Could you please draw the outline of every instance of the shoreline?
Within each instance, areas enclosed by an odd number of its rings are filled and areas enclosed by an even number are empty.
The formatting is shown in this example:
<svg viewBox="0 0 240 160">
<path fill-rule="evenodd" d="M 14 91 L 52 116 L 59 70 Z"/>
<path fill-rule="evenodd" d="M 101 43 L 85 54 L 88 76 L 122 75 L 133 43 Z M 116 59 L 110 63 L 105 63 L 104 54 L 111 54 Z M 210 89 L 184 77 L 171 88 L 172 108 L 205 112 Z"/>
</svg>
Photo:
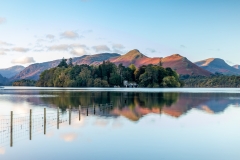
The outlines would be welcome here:
<svg viewBox="0 0 240 160">
<path fill-rule="evenodd" d="M 65 87 L 26 87 L 20 86 L 22 87 L 16 86 L 18 87 L 12 86 L 2 86 L 5 88 L 1 88 L 1 91 L 7 91 L 16 90 L 20 91 L 23 90 L 27 90 L 32 91 L 30 90 L 37 91 L 73 91 L 92 92 L 99 92 L 103 91 L 104 92 L 151 92 L 155 93 L 168 92 L 179 92 L 198 93 L 215 93 L 213 92 L 220 93 L 240 93 L 240 88 L 103 88 L 89 87 L 83 88 Z"/>
</svg>

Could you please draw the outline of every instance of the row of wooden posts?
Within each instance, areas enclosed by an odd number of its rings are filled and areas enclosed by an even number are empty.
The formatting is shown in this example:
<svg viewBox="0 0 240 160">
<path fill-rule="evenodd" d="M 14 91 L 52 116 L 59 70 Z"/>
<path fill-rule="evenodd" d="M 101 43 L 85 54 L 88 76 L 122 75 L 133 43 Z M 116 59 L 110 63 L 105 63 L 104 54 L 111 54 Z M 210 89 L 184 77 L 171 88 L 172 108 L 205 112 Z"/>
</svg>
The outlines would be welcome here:
<svg viewBox="0 0 240 160">
<path fill-rule="evenodd" d="M 10 145 L 12 148 L 13 144 L 13 111 L 11 111 L 10 118 Z M 30 109 L 29 120 L 29 139 L 32 140 L 32 109 Z M 47 121 L 46 114 L 47 116 L 46 109 L 45 107 L 44 110 L 43 122 L 44 130 L 44 134 L 46 134 L 46 125 Z M 57 109 L 57 129 L 59 129 L 59 106 Z M 72 110 L 70 105 L 69 110 L 69 125 L 71 125 L 71 114 Z M 79 105 L 78 114 L 79 118 L 79 122 L 81 119 L 81 107 L 82 109 L 81 105 Z M 112 106 L 111 102 L 108 106 L 108 104 L 105 105 L 106 107 L 109 107 L 107 106 L 112 107 Z M 87 117 L 88 115 L 88 108 L 90 107 L 85 107 L 83 108 L 87 108 Z M 94 115 L 95 113 L 95 106 L 93 104 L 94 111 Z M 100 104 L 99 103 L 99 107 L 104 106 L 104 105 Z"/>
</svg>

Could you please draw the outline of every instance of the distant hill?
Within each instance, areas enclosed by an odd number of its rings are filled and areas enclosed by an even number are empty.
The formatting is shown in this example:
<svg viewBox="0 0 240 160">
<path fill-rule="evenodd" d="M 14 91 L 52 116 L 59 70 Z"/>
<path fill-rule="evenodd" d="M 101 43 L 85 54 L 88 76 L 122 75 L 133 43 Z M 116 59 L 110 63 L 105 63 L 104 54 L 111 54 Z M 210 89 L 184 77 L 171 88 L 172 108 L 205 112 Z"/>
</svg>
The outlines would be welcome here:
<svg viewBox="0 0 240 160">
<path fill-rule="evenodd" d="M 193 75 L 210 76 L 212 73 L 199 67 L 195 64 L 188 60 L 187 58 L 182 56 L 178 54 L 174 54 L 174 55 L 169 56 L 162 59 L 162 63 L 163 67 L 169 67 L 176 71 L 178 74 L 185 75 Z"/>
<path fill-rule="evenodd" d="M 8 81 L 9 80 L 5 77 L 3 77 L 0 73 L 0 86 L 6 84 Z"/>
<path fill-rule="evenodd" d="M 5 77 L 8 78 L 10 78 L 21 72 L 23 70 L 24 70 L 25 67 L 20 65 L 15 65 L 17 66 L 13 66 L 8 68 L 0 69 L 0 74 Z"/>
<path fill-rule="evenodd" d="M 55 61 L 51 61 L 42 63 L 36 63 L 31 65 L 27 67 L 22 71 L 11 79 L 11 81 L 13 81 L 21 79 L 26 79 L 37 80 L 39 79 L 39 75 L 45 70 L 56 67 L 60 62 L 62 60 L 53 60 Z M 73 64 L 78 64 L 78 65 L 82 64 L 86 64 L 91 65 L 98 64 L 107 59 L 119 56 L 121 55 L 114 53 L 100 53 L 102 54 L 90 55 L 86 55 L 79 57 L 73 58 Z"/>
<path fill-rule="evenodd" d="M 234 67 L 232 68 L 240 69 L 240 65 L 235 65 L 231 67 Z"/>
<path fill-rule="evenodd" d="M 173 69 L 179 74 L 185 75 L 187 74 L 191 75 L 195 75 L 210 76 L 211 74 L 210 72 L 203 69 L 199 67 L 190 61 L 185 57 L 180 56 L 182 55 L 176 54 L 163 58 L 152 58 L 148 57 L 141 53 L 140 52 L 139 50 L 135 49 L 134 49 L 123 55 L 122 56 L 110 59 L 110 61 L 116 64 L 120 64 L 121 63 L 125 66 L 130 66 L 128 65 L 133 64 L 138 67 L 144 65 L 152 64 L 156 65 L 160 63 L 160 60 L 163 66 L 164 67 L 169 67 Z"/>
<path fill-rule="evenodd" d="M 216 73 L 216 72 L 226 75 L 238 75 L 240 74 L 240 70 L 236 69 L 237 68 L 232 67 L 226 63 L 223 59 L 217 58 L 210 58 L 208 59 L 196 62 L 195 64 L 202 68 L 211 72 L 212 73 Z"/>
</svg>

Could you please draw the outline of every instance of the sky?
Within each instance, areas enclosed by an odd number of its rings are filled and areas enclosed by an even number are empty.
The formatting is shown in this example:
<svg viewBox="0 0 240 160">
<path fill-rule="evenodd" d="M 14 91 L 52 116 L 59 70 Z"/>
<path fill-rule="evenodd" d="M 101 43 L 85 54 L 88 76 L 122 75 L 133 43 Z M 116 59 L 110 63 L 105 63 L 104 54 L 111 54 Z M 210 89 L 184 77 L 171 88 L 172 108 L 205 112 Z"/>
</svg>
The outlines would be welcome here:
<svg viewBox="0 0 240 160">
<path fill-rule="evenodd" d="M 27 66 L 33 63 L 39 63 L 64 58 L 78 57 L 84 55 L 88 55 L 100 53 L 115 53 L 124 54 L 133 49 L 138 49 L 142 53 L 150 57 L 165 57 L 176 53 L 186 57 L 193 62 L 209 58 L 221 58 L 231 65 L 240 64 L 240 0 L 145 0 L 62 0 L 0 0 L 0 68 L 5 68 L 17 65 L 22 65 Z"/>
</svg>

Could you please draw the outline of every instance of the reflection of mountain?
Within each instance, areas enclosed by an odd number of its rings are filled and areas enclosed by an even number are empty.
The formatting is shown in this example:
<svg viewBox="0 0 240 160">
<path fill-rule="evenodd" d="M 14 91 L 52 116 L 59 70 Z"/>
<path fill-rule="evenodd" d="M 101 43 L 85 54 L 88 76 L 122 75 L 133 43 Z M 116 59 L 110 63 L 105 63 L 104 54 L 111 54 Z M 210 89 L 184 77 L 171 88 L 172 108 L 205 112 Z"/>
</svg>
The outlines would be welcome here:
<svg viewBox="0 0 240 160">
<path fill-rule="evenodd" d="M 98 107 L 96 110 L 97 115 L 104 116 L 111 116 L 116 117 L 121 115 L 126 117 L 131 120 L 136 121 L 140 119 L 141 117 L 150 113 L 162 114 L 166 114 L 177 118 L 185 114 L 190 110 L 194 108 L 210 113 L 216 113 L 223 112 L 230 104 L 237 105 L 240 103 L 240 94 L 236 93 L 158 93 L 116 92 L 74 92 L 60 91 L 56 92 L 47 91 L 49 92 L 44 91 L 38 92 L 40 91 L 21 91 L 14 93 L 6 90 L 6 94 L 17 94 L 14 97 L 14 101 L 18 102 L 22 102 L 22 98 L 32 105 L 44 106 L 53 107 L 59 107 L 63 110 L 70 106 L 78 108 L 79 105 L 84 106 L 89 106 L 89 114 L 93 113 L 92 105 L 103 104 L 113 102 L 113 108 L 100 111 Z"/>
</svg>

